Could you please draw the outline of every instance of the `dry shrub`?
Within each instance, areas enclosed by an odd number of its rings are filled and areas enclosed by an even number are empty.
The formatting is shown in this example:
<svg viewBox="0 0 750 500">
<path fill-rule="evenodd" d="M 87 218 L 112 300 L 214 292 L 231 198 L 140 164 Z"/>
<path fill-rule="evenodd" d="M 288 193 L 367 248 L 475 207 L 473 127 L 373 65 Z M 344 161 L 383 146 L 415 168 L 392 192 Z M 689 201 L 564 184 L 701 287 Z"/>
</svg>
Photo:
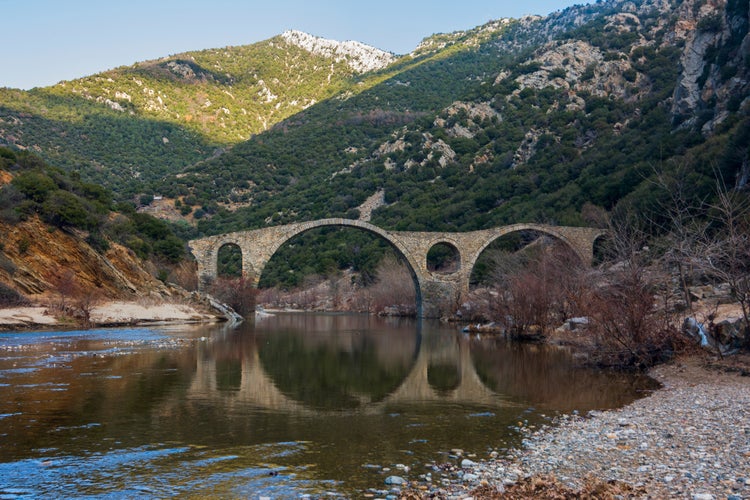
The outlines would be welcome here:
<svg viewBox="0 0 750 500">
<path fill-rule="evenodd" d="M 527 338 L 542 335 L 551 327 L 557 326 L 570 317 L 579 313 L 577 307 L 581 302 L 580 298 L 585 292 L 586 284 L 582 277 L 584 273 L 580 261 L 572 252 L 558 244 L 546 247 L 531 257 L 520 255 L 505 255 L 503 263 L 499 258 L 495 273 L 496 279 L 496 300 L 492 301 L 493 314 L 512 338 Z"/>
<path fill-rule="evenodd" d="M 74 297 L 73 305 L 74 309 L 74 316 L 83 327 L 88 328 L 92 327 L 91 316 L 92 309 L 101 301 L 101 295 L 97 290 L 89 289 L 81 289 Z"/>
<path fill-rule="evenodd" d="M 269 305 L 273 307 L 277 307 L 281 304 L 284 299 L 285 294 L 282 290 L 275 286 L 271 288 L 258 289 L 258 294 L 256 298 L 257 303 L 260 304 Z"/>
<path fill-rule="evenodd" d="M 247 317 L 254 314 L 258 290 L 254 285 L 252 280 L 244 277 L 238 278 L 218 278 L 210 285 L 210 293 L 218 300 L 230 306 L 236 312 L 243 317 Z"/>
<path fill-rule="evenodd" d="M 368 300 L 372 312 L 381 312 L 390 307 L 395 307 L 402 311 L 414 313 L 416 304 L 416 295 L 414 281 L 406 265 L 394 255 L 387 255 L 377 266 L 375 284 L 367 288 Z"/>
<path fill-rule="evenodd" d="M 66 270 L 59 274 L 53 274 L 47 277 L 47 281 L 52 285 L 52 289 L 57 298 L 57 302 L 55 306 L 60 312 L 65 312 L 74 295 L 78 292 L 80 288 L 75 277 L 75 273 L 71 270 Z"/>
<path fill-rule="evenodd" d="M 563 484 L 552 475 L 538 475 L 522 479 L 500 491 L 490 486 L 483 486 L 476 489 L 471 492 L 472 497 L 478 499 L 505 499 L 512 500 L 531 499 L 554 500 L 612 500 L 620 498 L 631 498 L 643 496 L 647 493 L 643 488 L 634 487 L 618 481 L 605 481 L 597 478 L 589 477 L 585 478 L 581 489 L 577 490 Z"/>
<path fill-rule="evenodd" d="M 49 275 L 47 279 L 52 286 L 52 290 L 57 297 L 57 302 L 54 306 L 62 316 L 72 318 L 83 327 L 88 328 L 92 326 L 91 319 L 91 313 L 93 309 L 101 300 L 101 293 L 98 289 L 85 286 L 81 284 L 72 270 L 66 270 L 59 274 Z"/>
<path fill-rule="evenodd" d="M 595 345 L 591 358 L 597 365 L 628 369 L 644 369 L 669 359 L 682 342 L 671 308 L 667 307 L 670 287 L 664 285 L 670 281 L 668 275 L 648 247 L 648 234 L 641 226 L 642 222 L 630 212 L 624 212 L 610 225 L 610 266 L 598 272 L 592 272 L 589 279 L 592 284 L 582 298 L 581 308 L 589 319 L 589 330 L 592 334 Z"/>
<path fill-rule="evenodd" d="M 627 263 L 620 268 L 598 276 L 599 285 L 591 288 L 581 306 L 589 320 L 589 330 L 593 335 L 595 347 L 591 358 L 596 364 L 615 367 L 644 369 L 671 357 L 678 346 L 679 331 L 675 327 L 670 312 L 659 304 L 656 295 L 655 279 L 649 270 Z"/>
</svg>

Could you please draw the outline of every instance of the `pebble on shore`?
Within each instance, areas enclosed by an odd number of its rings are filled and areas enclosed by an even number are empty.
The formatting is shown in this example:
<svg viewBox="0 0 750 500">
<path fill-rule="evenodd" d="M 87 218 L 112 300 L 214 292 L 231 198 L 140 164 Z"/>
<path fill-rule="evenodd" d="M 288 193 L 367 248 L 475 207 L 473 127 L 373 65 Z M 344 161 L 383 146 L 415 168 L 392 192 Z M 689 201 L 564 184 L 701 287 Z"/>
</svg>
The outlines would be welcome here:
<svg viewBox="0 0 750 500">
<path fill-rule="evenodd" d="M 524 429 L 524 447 L 507 455 L 476 462 L 465 460 L 458 464 L 448 481 L 411 481 L 413 490 L 403 498 L 480 498 L 494 496 L 523 480 L 538 477 L 552 477 L 566 488 L 579 492 L 587 481 L 613 482 L 634 488 L 628 496 L 632 498 L 686 498 L 696 500 L 750 498 L 750 377 L 707 368 L 700 357 L 691 357 L 653 368 L 650 374 L 664 386 L 652 394 L 618 410 L 590 412 L 587 416 L 562 416 L 554 425 L 535 430 Z"/>
</svg>

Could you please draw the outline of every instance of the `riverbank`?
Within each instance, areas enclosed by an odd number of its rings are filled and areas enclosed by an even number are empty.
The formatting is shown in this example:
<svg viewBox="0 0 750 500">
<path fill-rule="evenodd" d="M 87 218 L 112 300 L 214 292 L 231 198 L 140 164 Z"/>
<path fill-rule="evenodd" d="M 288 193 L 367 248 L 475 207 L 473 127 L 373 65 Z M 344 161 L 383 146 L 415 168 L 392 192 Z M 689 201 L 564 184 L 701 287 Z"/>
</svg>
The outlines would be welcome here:
<svg viewBox="0 0 750 500">
<path fill-rule="evenodd" d="M 615 495 L 626 498 L 750 499 L 750 386 L 750 356 L 740 355 L 720 360 L 704 355 L 695 355 L 653 368 L 649 374 L 664 386 L 646 397 L 618 410 L 594 412 L 584 416 L 566 416 L 541 429 L 521 429 L 525 436 L 523 449 L 512 451 L 505 458 L 458 459 L 456 465 L 437 464 L 427 482 L 424 475 L 412 482 L 410 490 L 400 493 L 406 498 L 611 498 Z"/>
<path fill-rule="evenodd" d="M 89 325 L 93 327 L 175 323 L 206 323 L 224 321 L 226 318 L 218 312 L 214 311 L 202 304 L 193 304 L 180 301 L 108 301 L 92 306 L 90 310 Z M 76 326 L 77 320 L 63 314 L 56 308 L 39 305 L 0 309 L 0 331 L 38 329 L 61 328 Z"/>
</svg>

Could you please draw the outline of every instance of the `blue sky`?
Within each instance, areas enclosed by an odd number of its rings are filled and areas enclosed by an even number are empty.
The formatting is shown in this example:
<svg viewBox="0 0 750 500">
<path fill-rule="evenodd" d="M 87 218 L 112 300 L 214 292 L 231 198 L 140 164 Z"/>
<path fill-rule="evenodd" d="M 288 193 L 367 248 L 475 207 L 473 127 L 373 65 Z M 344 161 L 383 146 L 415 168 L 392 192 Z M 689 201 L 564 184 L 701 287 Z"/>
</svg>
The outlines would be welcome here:
<svg viewBox="0 0 750 500">
<path fill-rule="evenodd" d="M 492 19 L 521 16 L 525 14 L 547 14 L 574 4 L 589 3 L 589 0 L 380 0 L 376 2 L 348 0 L 126 0 L 0 0 L 0 87 L 27 88 L 43 86 L 96 73 L 120 66 L 192 50 L 249 44 L 269 38 L 288 29 L 298 29 L 318 36 L 339 40 L 356 40 L 398 54 L 409 53 L 425 36 L 475 27 Z"/>
</svg>

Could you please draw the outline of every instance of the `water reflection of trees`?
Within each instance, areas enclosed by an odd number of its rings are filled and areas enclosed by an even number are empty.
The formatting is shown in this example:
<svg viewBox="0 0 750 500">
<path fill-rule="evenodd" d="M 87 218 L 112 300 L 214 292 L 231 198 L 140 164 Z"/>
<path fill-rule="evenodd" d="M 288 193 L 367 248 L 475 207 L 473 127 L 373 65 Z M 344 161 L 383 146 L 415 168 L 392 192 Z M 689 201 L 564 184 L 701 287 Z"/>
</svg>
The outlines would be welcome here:
<svg viewBox="0 0 750 500">
<path fill-rule="evenodd" d="M 259 356 L 265 371 L 281 391 L 293 399 L 315 409 L 352 409 L 368 403 L 381 401 L 401 384 L 408 374 L 418 351 L 419 340 L 414 331 L 388 330 L 372 331 L 364 329 L 365 316 L 359 319 L 341 316 L 318 316 L 314 318 L 299 317 L 291 319 L 291 323 L 303 324 L 304 329 L 289 328 L 259 337 Z"/>
<path fill-rule="evenodd" d="M 624 405 L 638 397 L 638 392 L 648 387 L 654 387 L 646 377 L 589 369 L 577 368 L 568 351 L 554 346 L 521 344 L 500 339 L 496 341 L 476 343 L 471 349 L 475 368 L 482 381 L 492 390 L 533 406 L 564 412 L 579 410 L 601 409 Z"/>
</svg>

